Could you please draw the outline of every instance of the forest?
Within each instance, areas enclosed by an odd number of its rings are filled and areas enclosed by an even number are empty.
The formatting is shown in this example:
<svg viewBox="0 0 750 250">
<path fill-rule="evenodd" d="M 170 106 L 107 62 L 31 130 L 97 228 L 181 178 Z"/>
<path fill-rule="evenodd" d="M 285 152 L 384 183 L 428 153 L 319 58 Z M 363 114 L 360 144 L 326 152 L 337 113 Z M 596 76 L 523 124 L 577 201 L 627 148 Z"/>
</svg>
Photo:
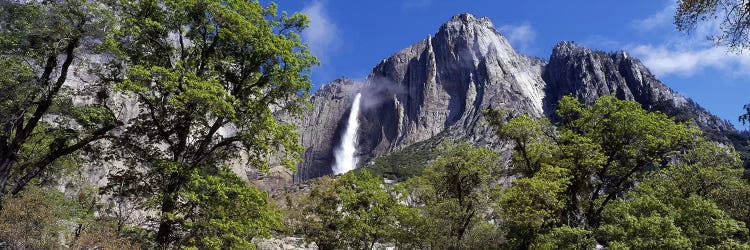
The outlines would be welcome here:
<svg viewBox="0 0 750 250">
<path fill-rule="evenodd" d="M 279 120 L 278 113 L 298 115 L 311 108 L 311 69 L 321 63 L 300 35 L 311 23 L 307 15 L 279 10 L 276 4 L 241 0 L 96 0 L 4 1 L 0 1 L 0 249 L 268 249 L 269 239 L 297 241 L 306 249 L 750 249 L 750 180 L 746 174 L 747 142 L 740 134 L 726 142 L 699 128 L 690 117 L 683 119 L 644 108 L 640 103 L 605 95 L 588 104 L 569 94 L 560 99 L 550 119 L 503 108 L 483 108 L 480 126 L 488 129 L 507 151 L 463 141 L 444 140 L 377 158 L 371 164 L 340 175 L 326 175 L 271 192 L 256 185 L 238 169 L 250 168 L 265 174 L 276 165 L 293 172 L 305 153 L 296 124 Z M 749 5 L 743 1 L 684 1 L 679 1 L 675 21 L 678 30 L 689 31 L 705 19 L 718 18 L 726 23 L 714 41 L 741 50 L 748 46 Z M 750 120 L 750 106 L 746 106 L 741 121 Z"/>
</svg>

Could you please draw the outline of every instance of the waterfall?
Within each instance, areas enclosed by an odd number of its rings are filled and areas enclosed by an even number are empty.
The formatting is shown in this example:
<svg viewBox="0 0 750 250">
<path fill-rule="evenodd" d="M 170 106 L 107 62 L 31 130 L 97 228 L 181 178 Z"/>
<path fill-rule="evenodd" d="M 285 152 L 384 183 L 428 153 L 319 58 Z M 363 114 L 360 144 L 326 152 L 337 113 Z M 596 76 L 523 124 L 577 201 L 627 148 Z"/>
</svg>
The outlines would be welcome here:
<svg viewBox="0 0 750 250">
<path fill-rule="evenodd" d="M 332 168 L 334 175 L 342 174 L 352 170 L 356 167 L 357 160 L 355 156 L 356 149 L 357 131 L 359 124 L 358 120 L 359 106 L 361 95 L 359 92 L 354 99 L 348 119 L 346 129 L 342 137 L 341 144 L 336 148 L 334 153 L 335 159 L 335 163 Z"/>
</svg>

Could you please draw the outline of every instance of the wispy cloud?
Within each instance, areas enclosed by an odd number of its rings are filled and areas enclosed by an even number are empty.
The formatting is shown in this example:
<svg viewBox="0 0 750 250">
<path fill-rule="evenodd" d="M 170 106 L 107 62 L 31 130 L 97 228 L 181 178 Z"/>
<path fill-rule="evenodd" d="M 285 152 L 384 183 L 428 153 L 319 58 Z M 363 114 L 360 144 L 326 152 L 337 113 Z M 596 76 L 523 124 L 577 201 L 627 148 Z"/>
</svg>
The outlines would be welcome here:
<svg viewBox="0 0 750 250">
<path fill-rule="evenodd" d="M 310 21 L 309 27 L 302 32 L 302 38 L 308 45 L 312 54 L 316 56 L 322 64 L 312 70 L 311 75 L 314 85 L 332 80 L 331 77 L 336 70 L 328 66 L 332 56 L 341 48 L 342 42 L 342 35 L 340 30 L 328 14 L 325 2 L 321 1 L 312 1 L 309 5 L 305 6 L 301 12 L 305 14 L 309 17 Z"/>
<path fill-rule="evenodd" d="M 536 37 L 536 33 L 533 28 L 527 21 L 523 23 L 519 24 L 503 25 L 498 30 L 510 41 L 513 46 L 520 50 L 525 51 L 529 49 L 533 43 Z"/>
<path fill-rule="evenodd" d="M 422 8 L 426 8 L 432 5 L 432 0 L 404 0 L 401 6 L 402 9 Z"/>
<path fill-rule="evenodd" d="M 317 56 L 324 64 L 332 52 L 333 54 L 340 46 L 340 32 L 337 26 L 328 15 L 326 9 L 324 2 L 319 1 L 315 1 L 303 8 L 302 13 L 306 14 L 310 20 L 310 26 L 301 33 L 302 37 L 304 41 L 306 41 L 313 54 Z"/>
<path fill-rule="evenodd" d="M 746 70 L 750 65 L 750 54 L 738 54 L 728 53 L 725 47 L 676 48 L 668 46 L 640 45 L 628 49 L 635 55 L 641 58 L 643 63 L 654 73 L 659 76 L 676 75 L 689 76 L 706 69 L 717 69 L 726 73 L 732 76 L 745 76 L 749 74 Z"/>
<path fill-rule="evenodd" d="M 643 32 L 653 31 L 658 29 L 667 27 L 672 28 L 672 22 L 676 7 L 675 3 L 671 0 L 668 5 L 660 11 L 649 16 L 641 19 L 637 19 L 632 21 L 631 25 L 635 30 Z"/>
<path fill-rule="evenodd" d="M 750 66 L 750 54 L 746 53 L 740 54 L 730 53 L 726 47 L 718 46 L 705 38 L 719 31 L 719 20 L 707 20 L 698 24 L 695 30 L 689 34 L 678 33 L 672 22 L 675 9 L 674 3 L 671 3 L 657 13 L 645 18 L 633 21 L 634 28 L 640 31 L 647 31 L 660 34 L 658 43 L 629 44 L 624 47 L 637 57 L 641 58 L 642 62 L 656 75 L 661 77 L 673 75 L 689 76 L 708 69 L 713 69 L 733 77 L 750 75 L 746 69 Z"/>
</svg>

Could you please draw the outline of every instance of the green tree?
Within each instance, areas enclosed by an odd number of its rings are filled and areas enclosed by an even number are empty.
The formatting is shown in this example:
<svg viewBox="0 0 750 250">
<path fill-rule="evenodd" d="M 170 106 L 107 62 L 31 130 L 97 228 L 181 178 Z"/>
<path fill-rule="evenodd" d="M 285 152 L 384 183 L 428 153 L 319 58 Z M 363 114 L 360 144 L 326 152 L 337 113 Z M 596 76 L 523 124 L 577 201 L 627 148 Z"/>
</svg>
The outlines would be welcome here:
<svg viewBox="0 0 750 250">
<path fill-rule="evenodd" d="M 446 249 L 459 249 L 467 247 L 468 237 L 474 226 L 486 219 L 490 203 L 496 190 L 495 177 L 499 176 L 502 166 L 497 153 L 485 148 L 476 148 L 466 143 L 453 144 L 444 142 L 439 149 L 439 157 L 427 166 L 423 176 L 415 177 L 404 183 L 402 200 L 418 211 L 422 220 L 413 220 L 413 231 L 427 234 L 417 238 L 424 239 L 431 248 Z"/>
<path fill-rule="evenodd" d="M 499 136 L 515 143 L 512 168 L 522 168 L 514 172 L 521 177 L 503 192 L 497 204 L 509 248 L 558 248 L 589 249 L 596 241 L 615 249 L 627 248 L 640 249 L 652 248 L 663 249 L 720 248 L 724 249 L 747 248 L 748 230 L 743 221 L 747 220 L 749 186 L 742 176 L 741 160 L 733 148 L 706 141 L 698 130 L 673 121 L 661 113 L 650 113 L 640 108 L 639 103 L 618 100 L 613 97 L 601 97 L 594 105 L 587 107 L 571 97 L 563 97 L 557 111 L 559 122 L 554 129 L 546 119 L 536 120 L 524 115 L 507 120 L 507 112 L 488 111 L 490 122 L 495 125 Z"/>
<path fill-rule="evenodd" d="M 600 233 L 605 241 L 637 248 L 694 248 L 747 249 L 748 230 L 743 220 L 747 220 L 748 199 L 746 195 L 748 186 L 742 178 L 742 169 L 736 153 L 730 148 L 723 147 L 711 142 L 699 141 L 697 145 L 679 157 L 680 162 L 672 165 L 668 168 L 657 171 L 644 180 L 637 188 L 626 195 L 626 199 L 618 201 L 605 211 L 605 222 L 600 229 Z"/>
<path fill-rule="evenodd" d="M 563 138 L 562 142 L 570 145 L 562 154 L 572 172 L 583 176 L 574 176 L 572 187 L 580 189 L 568 193 L 577 193 L 588 200 L 575 205 L 568 213 L 573 213 L 572 217 L 583 217 L 586 221 L 582 223 L 584 227 L 597 225 L 600 214 L 605 207 L 620 194 L 632 188 L 642 175 L 650 170 L 665 168 L 669 163 L 672 155 L 689 147 L 700 131 L 675 122 L 662 113 L 645 111 L 638 102 L 618 100 L 614 97 L 601 97 L 591 108 L 586 108 L 574 98 L 564 97 L 560 102 L 560 107 L 557 112 L 561 119 L 560 127 Z M 574 147 L 590 151 L 590 153 L 577 153 L 567 156 L 565 151 L 570 152 Z M 584 148 L 578 146 L 581 142 L 587 144 Z M 575 211 L 583 211 L 582 216 Z"/>
<path fill-rule="evenodd" d="M 550 232 L 550 229 L 563 224 L 561 213 L 565 207 L 567 199 L 565 193 L 570 184 L 571 177 L 567 169 L 557 167 L 545 166 L 532 177 L 520 178 L 515 180 L 512 186 L 503 192 L 497 204 L 507 241 L 503 243 L 507 248 L 516 249 L 528 247 L 539 235 L 548 235 L 540 239 L 549 238 L 557 234 Z"/>
<path fill-rule="evenodd" d="M 598 230 L 600 240 L 611 245 L 620 245 L 635 249 L 746 249 L 750 248 L 747 243 L 748 230 L 743 223 L 732 219 L 713 203 L 696 195 L 684 198 L 665 200 L 655 195 L 637 193 L 627 199 L 614 202 L 604 213 L 604 222 Z"/>
<path fill-rule="evenodd" d="M 275 4 L 264 7 L 256 1 L 202 1 L 165 0 L 161 1 L 115 1 L 113 5 L 120 23 L 112 38 L 105 41 L 108 49 L 124 58 L 120 67 L 123 74 L 114 79 L 117 83 L 116 88 L 137 101 L 141 112 L 130 121 L 117 145 L 117 152 L 127 163 L 128 168 L 113 174 L 108 190 L 114 195 L 143 197 L 148 208 L 156 211 L 156 240 L 161 247 L 177 246 L 197 229 L 189 227 L 181 218 L 185 218 L 182 200 L 186 199 L 184 190 L 199 177 L 206 179 L 231 159 L 246 159 L 248 165 L 264 170 L 268 168 L 268 157 L 273 154 L 280 156 L 284 165 L 292 169 L 301 151 L 293 124 L 279 124 L 272 114 L 277 111 L 298 112 L 306 105 L 306 97 L 311 85 L 307 72 L 317 61 L 302 42 L 298 34 L 308 23 L 307 17 L 298 13 L 289 16 L 284 12 L 279 15 Z"/>
<path fill-rule="evenodd" d="M 490 125 L 495 127 L 500 138 L 507 139 L 513 143 L 513 153 L 510 169 L 512 174 L 530 177 L 541 170 L 542 166 L 552 160 L 553 152 L 557 151 L 557 146 L 553 141 L 556 128 L 546 119 L 537 120 L 526 114 L 522 114 L 508 121 L 505 120 L 509 114 L 506 110 L 488 110 L 484 112 L 488 118 Z"/>
<path fill-rule="evenodd" d="M 334 249 L 343 245 L 338 242 L 339 236 L 340 214 L 338 210 L 341 200 L 337 193 L 338 189 L 336 181 L 327 176 L 325 176 L 315 181 L 314 186 L 309 195 L 309 200 L 303 200 L 306 202 L 293 204 L 291 209 L 302 210 L 303 216 L 299 219 L 303 220 L 302 225 L 302 231 L 306 238 L 316 243 L 319 249 L 327 250 L 328 249 Z"/>
<path fill-rule="evenodd" d="M 544 234 L 538 235 L 531 244 L 530 249 L 550 250 L 557 249 L 564 249 L 577 250 L 590 249 L 594 248 L 596 242 L 591 231 L 579 228 L 570 227 L 565 225 L 560 227 L 555 228 Z"/>
<path fill-rule="evenodd" d="M 588 108 L 573 98 L 565 96 L 559 103 L 556 127 L 546 119 L 536 120 L 524 114 L 508 120 L 506 112 L 488 111 L 488 119 L 497 129 L 498 136 L 514 143 L 514 153 L 510 170 L 521 178 L 515 180 L 513 186 L 504 191 L 498 203 L 501 218 L 505 220 L 503 226 L 509 238 L 506 244 L 513 248 L 525 248 L 551 234 L 562 233 L 568 235 L 579 229 L 582 235 L 590 235 L 600 226 L 603 210 L 624 194 L 631 190 L 654 170 L 667 168 L 677 155 L 693 146 L 700 131 L 675 122 L 663 114 L 646 112 L 635 102 L 618 100 L 613 97 L 602 97 Z"/>
<path fill-rule="evenodd" d="M 251 241 L 256 237 L 270 237 L 270 230 L 281 228 L 282 224 L 280 214 L 271 207 L 267 194 L 249 185 L 228 169 L 223 169 L 216 173 L 209 174 L 193 173 L 190 180 L 179 194 L 185 200 L 180 201 L 178 216 L 184 216 L 176 219 L 184 221 L 183 225 L 190 231 L 183 237 L 184 242 L 183 246 L 187 248 L 204 249 L 225 249 L 232 248 L 251 249 L 255 247 Z"/>
<path fill-rule="evenodd" d="M 743 177 L 744 169 L 737 153 L 731 148 L 701 139 L 689 150 L 679 156 L 679 162 L 650 176 L 648 181 L 644 182 L 639 189 L 647 191 L 653 194 L 658 194 L 662 200 L 685 198 L 696 195 L 714 203 L 732 218 L 746 223 L 750 222 L 750 186 Z"/>
<path fill-rule="evenodd" d="M 395 199 L 383 185 L 382 180 L 365 170 L 346 173 L 337 179 L 324 178 L 316 183 L 310 194 L 310 204 L 302 204 L 302 208 L 306 209 L 306 214 L 303 218 L 307 221 L 304 231 L 308 238 L 316 243 L 320 249 L 335 249 L 349 247 L 355 249 L 372 249 L 375 243 L 391 241 L 396 223 L 394 213 L 400 206 Z"/>
<path fill-rule="evenodd" d="M 105 32 L 109 29 L 111 16 L 107 8 L 97 2 L 82 0 L 60 1 L 3 1 L 0 11 L 0 108 L 0 194 L 20 192 L 28 183 L 49 171 L 49 166 L 61 159 L 76 153 L 98 140 L 110 136 L 110 132 L 121 125 L 108 105 L 107 85 L 99 77 L 108 73 L 101 63 L 80 59 L 85 55 L 95 55 Z M 69 77 L 74 71 L 94 76 L 94 80 L 73 88 Z M 90 97 L 85 101 L 72 101 L 75 96 Z"/>
</svg>

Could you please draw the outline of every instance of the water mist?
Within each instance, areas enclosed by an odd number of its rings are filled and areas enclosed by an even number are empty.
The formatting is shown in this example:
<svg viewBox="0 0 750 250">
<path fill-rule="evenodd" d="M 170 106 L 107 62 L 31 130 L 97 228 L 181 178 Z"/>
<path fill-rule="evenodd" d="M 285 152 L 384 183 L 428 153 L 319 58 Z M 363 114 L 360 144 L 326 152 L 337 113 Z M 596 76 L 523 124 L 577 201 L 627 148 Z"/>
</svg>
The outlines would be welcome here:
<svg viewBox="0 0 750 250">
<path fill-rule="evenodd" d="M 357 132 L 359 124 L 358 117 L 361 95 L 359 92 L 354 99 L 348 119 L 346 129 L 342 137 L 341 144 L 334 150 L 335 163 L 332 168 L 334 175 L 342 174 L 352 170 L 356 167 L 357 160 L 355 156 L 356 148 Z"/>
</svg>

